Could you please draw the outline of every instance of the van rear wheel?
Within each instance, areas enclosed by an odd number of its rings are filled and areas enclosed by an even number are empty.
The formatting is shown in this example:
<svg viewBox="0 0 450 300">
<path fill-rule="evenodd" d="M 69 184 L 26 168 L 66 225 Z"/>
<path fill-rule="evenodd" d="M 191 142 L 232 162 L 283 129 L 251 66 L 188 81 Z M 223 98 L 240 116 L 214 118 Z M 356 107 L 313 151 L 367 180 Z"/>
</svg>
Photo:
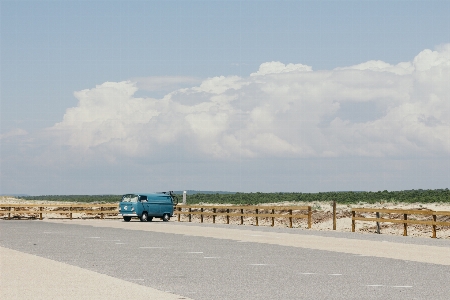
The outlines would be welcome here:
<svg viewBox="0 0 450 300">
<path fill-rule="evenodd" d="M 123 216 L 123 218 L 125 222 L 129 222 L 131 219 L 131 217 L 129 216 Z"/>
<path fill-rule="evenodd" d="M 140 218 L 140 221 L 143 222 L 147 222 L 148 220 L 148 214 L 147 212 L 143 212 Z"/>
<path fill-rule="evenodd" d="M 168 222 L 170 219 L 170 215 L 167 213 L 165 213 L 162 218 L 162 219 L 164 222 Z"/>
</svg>

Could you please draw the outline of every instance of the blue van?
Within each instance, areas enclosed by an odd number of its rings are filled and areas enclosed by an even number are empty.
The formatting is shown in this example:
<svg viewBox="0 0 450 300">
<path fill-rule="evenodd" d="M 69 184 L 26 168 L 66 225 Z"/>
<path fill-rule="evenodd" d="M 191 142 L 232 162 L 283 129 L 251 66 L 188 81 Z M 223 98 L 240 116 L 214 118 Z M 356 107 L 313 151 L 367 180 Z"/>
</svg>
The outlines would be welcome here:
<svg viewBox="0 0 450 300">
<path fill-rule="evenodd" d="M 152 221 L 153 217 L 160 218 L 165 222 L 169 221 L 171 216 L 173 216 L 174 207 L 177 203 L 175 201 L 176 197 L 170 192 L 168 193 L 159 193 L 137 194 L 126 194 L 122 196 L 122 200 L 119 204 L 119 213 L 122 215 L 125 222 L 129 222 L 132 217 L 138 217 L 142 223 L 143 222 Z"/>
</svg>

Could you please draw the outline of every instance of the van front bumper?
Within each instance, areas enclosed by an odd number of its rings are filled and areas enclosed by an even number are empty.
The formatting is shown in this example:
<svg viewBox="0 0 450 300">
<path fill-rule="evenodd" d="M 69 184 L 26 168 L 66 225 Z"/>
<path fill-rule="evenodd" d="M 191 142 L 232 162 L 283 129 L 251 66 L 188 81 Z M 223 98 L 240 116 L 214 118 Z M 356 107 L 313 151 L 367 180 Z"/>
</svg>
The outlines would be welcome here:
<svg viewBox="0 0 450 300">
<path fill-rule="evenodd" d="M 122 213 L 122 216 L 124 216 L 137 217 L 138 216 L 137 213 Z"/>
</svg>

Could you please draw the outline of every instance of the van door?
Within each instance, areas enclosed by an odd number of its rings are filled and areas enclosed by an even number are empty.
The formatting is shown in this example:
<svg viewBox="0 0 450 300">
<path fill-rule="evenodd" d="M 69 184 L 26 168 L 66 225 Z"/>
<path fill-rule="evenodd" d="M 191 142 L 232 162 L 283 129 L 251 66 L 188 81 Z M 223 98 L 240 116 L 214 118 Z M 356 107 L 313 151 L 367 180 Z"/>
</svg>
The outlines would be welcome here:
<svg viewBox="0 0 450 300">
<path fill-rule="evenodd" d="M 152 197 L 151 196 L 148 200 L 148 212 L 149 216 L 156 217 L 160 217 L 160 204 L 158 200 Z"/>
<path fill-rule="evenodd" d="M 139 195 L 138 207 L 137 212 L 138 210 L 138 214 L 140 217 L 145 210 L 148 214 L 148 209 L 147 196 Z"/>
<path fill-rule="evenodd" d="M 171 216 L 173 215 L 173 203 L 172 198 L 168 196 L 168 197 L 163 198 L 161 204 L 161 212 L 162 214 L 167 213 Z"/>
</svg>

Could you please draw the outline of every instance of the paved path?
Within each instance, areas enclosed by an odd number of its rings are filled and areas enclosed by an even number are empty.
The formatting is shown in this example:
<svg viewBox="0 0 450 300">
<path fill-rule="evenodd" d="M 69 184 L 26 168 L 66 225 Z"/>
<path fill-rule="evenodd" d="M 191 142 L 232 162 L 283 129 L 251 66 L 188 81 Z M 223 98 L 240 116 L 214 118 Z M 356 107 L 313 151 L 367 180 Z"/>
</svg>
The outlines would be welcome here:
<svg viewBox="0 0 450 300">
<path fill-rule="evenodd" d="M 70 299 L 121 299 L 137 296 L 153 299 L 311 299 L 392 299 L 447 299 L 450 292 L 450 242 L 438 240 L 351 234 L 326 233 L 297 229 L 280 229 L 264 227 L 191 224 L 172 222 L 125 222 L 114 220 L 16 221 L 0 221 L 0 299 L 13 299 L 34 297 L 40 299 L 51 297 Z"/>
</svg>

